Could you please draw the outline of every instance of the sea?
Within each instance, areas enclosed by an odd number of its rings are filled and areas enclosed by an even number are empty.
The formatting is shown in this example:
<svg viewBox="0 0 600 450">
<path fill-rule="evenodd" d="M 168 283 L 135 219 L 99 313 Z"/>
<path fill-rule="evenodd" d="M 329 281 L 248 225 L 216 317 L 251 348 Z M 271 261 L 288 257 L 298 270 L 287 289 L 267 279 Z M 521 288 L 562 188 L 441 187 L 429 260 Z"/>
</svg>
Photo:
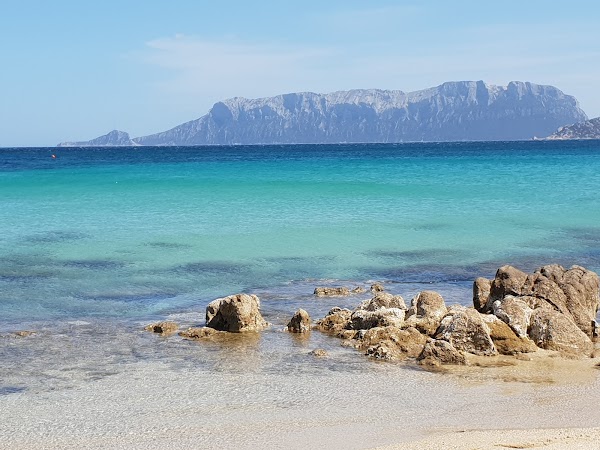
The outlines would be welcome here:
<svg viewBox="0 0 600 450">
<path fill-rule="evenodd" d="M 497 268 L 507 263 L 529 272 L 545 264 L 579 265 L 600 272 L 600 140 L 503 142 L 92 148 L 0 148 L 0 403 L 3 407 L 4 434 L 24 438 L 37 432 L 6 420 L 10 410 L 51 395 L 67 396 L 80 389 L 92 394 L 113 379 L 133 390 L 132 373 L 147 373 L 146 366 L 159 367 L 174 377 L 194 374 L 203 405 L 223 420 L 230 418 L 235 405 L 251 415 L 261 410 L 266 422 L 302 412 L 306 401 L 316 406 L 325 397 L 321 410 L 333 417 L 335 407 L 362 401 L 346 397 L 341 386 L 353 386 L 352 379 L 380 392 L 381 402 L 408 398 L 389 388 L 396 383 L 411 391 L 429 382 L 436 395 L 413 398 L 407 410 L 420 419 L 444 397 L 456 402 L 450 382 L 410 365 L 373 362 L 355 350 L 340 346 L 340 341 L 314 331 L 307 337 L 296 337 L 282 331 L 293 312 L 302 307 L 316 320 L 334 306 L 354 307 L 369 296 L 369 284 L 379 282 L 408 301 L 421 290 L 438 290 L 449 304 L 472 305 L 472 281 L 479 276 L 492 278 Z M 262 311 L 271 328 L 257 336 L 235 336 L 220 343 L 189 342 L 178 337 L 162 338 L 142 330 L 145 325 L 160 320 L 174 320 L 184 327 L 204 325 L 204 309 L 212 299 L 242 292 L 259 295 Z M 317 298 L 312 293 L 316 286 L 364 286 L 368 292 L 347 297 Z M 40 436 L 51 435 L 59 421 L 49 406 L 47 425 L 40 425 Z M 408 420 L 390 406 L 375 427 L 387 420 Z M 228 392 L 230 412 L 221 409 L 219 390 Z M 331 356 L 319 360 L 308 353 L 323 347 Z M 113 417 L 107 416 L 95 432 L 102 437 Z M 14 331 L 34 330 L 30 337 L 15 337 Z M 237 435 L 229 444 L 243 447 L 241 435 Z M 354 447 L 364 449 L 367 442 L 357 439 Z M 456 425 L 450 415 L 441 426 Z"/>
</svg>

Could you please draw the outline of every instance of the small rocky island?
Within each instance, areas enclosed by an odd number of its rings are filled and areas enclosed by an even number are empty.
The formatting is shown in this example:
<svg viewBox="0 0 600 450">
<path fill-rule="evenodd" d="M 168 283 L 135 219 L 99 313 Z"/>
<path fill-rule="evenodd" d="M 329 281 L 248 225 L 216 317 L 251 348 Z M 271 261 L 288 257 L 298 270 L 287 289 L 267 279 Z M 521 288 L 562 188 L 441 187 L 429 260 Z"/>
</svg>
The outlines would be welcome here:
<svg viewBox="0 0 600 450">
<path fill-rule="evenodd" d="M 447 305 L 439 292 L 423 291 L 415 296 L 408 307 L 402 296 L 389 294 L 378 284 L 371 287 L 372 298 L 364 301 L 353 310 L 338 307 L 331 309 L 325 317 L 312 324 L 308 312 L 302 309 L 296 312 L 285 329 L 290 333 L 305 333 L 313 329 L 340 338 L 343 345 L 356 348 L 369 357 L 384 360 L 414 360 L 417 364 L 428 366 L 481 364 L 481 358 L 510 355 L 523 360 L 529 352 L 545 351 L 550 356 L 560 356 L 568 358 L 598 357 L 594 342 L 597 335 L 596 317 L 600 303 L 599 289 L 600 281 L 597 274 L 580 266 L 573 266 L 569 270 L 554 264 L 544 266 L 529 274 L 507 265 L 498 269 L 494 279 L 478 278 L 473 283 L 473 306 Z M 197 340 L 212 339 L 224 333 L 237 332 L 260 332 L 269 326 L 260 313 L 260 300 L 256 295 L 238 294 L 212 301 L 206 309 L 206 326 L 190 328 L 179 333 L 184 338 Z M 164 334 L 172 334 L 178 330 L 174 322 L 161 322 L 145 327 L 149 331 Z M 315 296 L 346 296 L 357 293 L 348 288 L 330 289 L 315 288 Z"/>
<path fill-rule="evenodd" d="M 552 140 L 585 139 L 600 139 L 600 117 L 581 122 L 559 128 L 554 134 L 550 135 L 547 139 Z"/>
</svg>

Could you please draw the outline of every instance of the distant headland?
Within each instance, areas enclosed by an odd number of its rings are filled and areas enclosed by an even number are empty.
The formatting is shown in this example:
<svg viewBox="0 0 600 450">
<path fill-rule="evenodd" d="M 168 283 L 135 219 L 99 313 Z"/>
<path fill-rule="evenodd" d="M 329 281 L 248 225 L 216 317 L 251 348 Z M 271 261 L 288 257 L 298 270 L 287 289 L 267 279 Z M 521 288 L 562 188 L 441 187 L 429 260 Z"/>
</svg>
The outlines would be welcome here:
<svg viewBox="0 0 600 450">
<path fill-rule="evenodd" d="M 90 141 L 60 143 L 59 146 L 118 146 L 151 145 L 162 146 L 325 143 L 387 143 L 433 141 L 479 141 L 526 140 L 549 136 L 562 126 L 584 122 L 588 119 L 575 98 L 554 87 L 514 81 L 505 86 L 497 86 L 478 81 L 445 82 L 437 87 L 407 93 L 396 90 L 380 90 L 376 89 L 341 91 L 326 94 L 294 93 L 258 99 L 233 98 L 216 103 L 206 115 L 160 133 L 134 138 L 124 132 L 116 130 Z"/>
</svg>

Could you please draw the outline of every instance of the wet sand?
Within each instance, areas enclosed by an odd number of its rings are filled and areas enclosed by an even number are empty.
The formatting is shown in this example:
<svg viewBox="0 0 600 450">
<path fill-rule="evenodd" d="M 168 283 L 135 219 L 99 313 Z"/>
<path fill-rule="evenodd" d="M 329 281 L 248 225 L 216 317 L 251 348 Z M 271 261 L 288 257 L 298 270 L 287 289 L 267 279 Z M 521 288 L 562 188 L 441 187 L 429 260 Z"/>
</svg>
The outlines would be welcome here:
<svg viewBox="0 0 600 450">
<path fill-rule="evenodd" d="M 568 361 L 540 352 L 532 355 L 532 361 L 519 361 L 509 358 L 485 358 L 496 367 L 458 367 L 440 372 L 424 372 L 409 364 L 378 363 L 364 359 L 365 364 L 343 369 L 338 363 L 344 358 L 364 358 L 353 350 L 332 348 L 329 358 L 315 358 L 308 355 L 308 349 L 298 350 L 295 362 L 277 371 L 246 352 L 217 352 L 229 364 L 208 370 L 192 366 L 153 361 L 125 365 L 120 372 L 75 384 L 68 388 L 30 390 L 0 396 L 0 448 L 21 449 L 109 449 L 232 448 L 241 449 L 270 448 L 300 449 L 324 447 L 335 449 L 408 448 L 594 448 L 600 432 L 595 427 L 600 421 L 600 371 L 594 367 L 596 360 Z"/>
</svg>

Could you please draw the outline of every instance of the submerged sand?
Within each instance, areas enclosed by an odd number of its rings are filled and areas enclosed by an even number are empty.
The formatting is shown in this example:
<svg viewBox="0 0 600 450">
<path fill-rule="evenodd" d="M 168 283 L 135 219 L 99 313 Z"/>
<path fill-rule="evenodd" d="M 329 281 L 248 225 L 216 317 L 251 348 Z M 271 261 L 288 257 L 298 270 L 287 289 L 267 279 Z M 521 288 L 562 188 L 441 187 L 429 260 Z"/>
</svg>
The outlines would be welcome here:
<svg viewBox="0 0 600 450">
<path fill-rule="evenodd" d="M 364 358 L 345 349 L 333 350 L 328 358 L 313 358 L 303 349 L 286 368 L 274 371 L 246 349 L 231 348 L 222 355 L 227 366 L 212 366 L 210 370 L 183 364 L 149 361 L 125 365 L 119 372 L 65 388 L 32 390 L 0 396 L 0 448 L 21 449 L 114 449 L 229 448 L 244 449 L 267 448 L 303 449 L 324 447 L 333 449 L 402 448 L 598 448 L 599 430 L 600 372 L 595 367 L 596 360 L 569 361 L 538 351 L 530 361 L 518 361 L 512 358 L 485 358 L 495 362 L 495 367 L 458 367 L 440 372 L 426 372 L 409 365 L 366 361 L 355 367 L 342 368 L 342 358 Z"/>
</svg>

